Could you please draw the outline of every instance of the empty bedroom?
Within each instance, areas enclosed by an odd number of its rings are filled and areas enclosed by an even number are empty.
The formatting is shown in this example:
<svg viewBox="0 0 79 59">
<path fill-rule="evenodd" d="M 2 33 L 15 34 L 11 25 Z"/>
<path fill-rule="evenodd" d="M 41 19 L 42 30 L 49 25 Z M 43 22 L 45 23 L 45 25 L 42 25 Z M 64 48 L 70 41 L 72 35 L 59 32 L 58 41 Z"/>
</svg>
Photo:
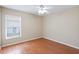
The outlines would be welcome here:
<svg viewBox="0 0 79 59">
<path fill-rule="evenodd" d="M 0 53 L 3 54 L 79 54 L 79 5 L 1 5 L 0 8 L 0 48 L 1 46 L 0 50 Z"/>
</svg>

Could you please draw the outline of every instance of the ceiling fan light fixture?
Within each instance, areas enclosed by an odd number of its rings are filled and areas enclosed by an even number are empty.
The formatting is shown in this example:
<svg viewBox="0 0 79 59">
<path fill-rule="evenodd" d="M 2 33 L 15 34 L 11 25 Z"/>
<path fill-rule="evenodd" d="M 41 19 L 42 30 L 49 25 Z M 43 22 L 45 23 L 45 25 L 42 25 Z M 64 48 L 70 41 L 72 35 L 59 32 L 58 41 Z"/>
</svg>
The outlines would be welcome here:
<svg viewBox="0 0 79 59">
<path fill-rule="evenodd" d="M 45 10 L 39 10 L 38 12 L 39 14 L 43 14 L 47 13 L 47 10 L 43 9 Z"/>
<path fill-rule="evenodd" d="M 48 13 L 47 12 L 46 8 L 47 10 L 47 8 L 42 5 L 41 4 L 38 11 L 39 15 L 44 14 Z"/>
</svg>

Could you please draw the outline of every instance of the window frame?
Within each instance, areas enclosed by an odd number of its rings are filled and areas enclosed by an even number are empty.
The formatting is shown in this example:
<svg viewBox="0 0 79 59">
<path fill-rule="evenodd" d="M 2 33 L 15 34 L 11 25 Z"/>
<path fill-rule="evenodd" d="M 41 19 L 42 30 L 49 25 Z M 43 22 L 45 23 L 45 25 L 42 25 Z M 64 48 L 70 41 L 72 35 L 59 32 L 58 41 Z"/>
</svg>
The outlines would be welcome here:
<svg viewBox="0 0 79 59">
<path fill-rule="evenodd" d="M 5 15 L 5 38 L 8 39 L 20 38 L 21 36 L 21 16 L 9 15 Z M 9 37 L 7 37 L 7 24 L 6 24 L 8 19 L 7 16 L 9 17 L 9 16 L 13 17 L 17 17 L 19 19 L 17 19 L 20 23 L 19 22 L 20 26 L 20 34 Z M 11 20 L 13 20 L 12 18 Z"/>
</svg>

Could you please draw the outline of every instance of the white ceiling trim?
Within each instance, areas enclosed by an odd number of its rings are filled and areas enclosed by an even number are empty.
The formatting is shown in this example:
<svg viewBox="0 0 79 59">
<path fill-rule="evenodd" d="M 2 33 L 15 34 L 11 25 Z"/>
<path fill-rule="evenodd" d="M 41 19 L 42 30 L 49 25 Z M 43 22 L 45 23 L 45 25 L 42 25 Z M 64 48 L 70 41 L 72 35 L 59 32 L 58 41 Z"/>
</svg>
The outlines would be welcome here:
<svg viewBox="0 0 79 59">
<path fill-rule="evenodd" d="M 40 5 L 3 5 L 3 7 L 4 7 L 17 10 L 26 12 L 31 13 L 37 15 L 39 15 L 38 13 L 38 9 Z M 76 6 L 73 5 L 43 5 L 47 8 L 49 9 L 47 9 L 48 13 L 47 15 L 52 14 L 53 14 L 57 13 L 62 12 Z M 44 15 L 40 15 L 41 16 L 45 16 L 47 14 L 42 14 Z"/>
</svg>

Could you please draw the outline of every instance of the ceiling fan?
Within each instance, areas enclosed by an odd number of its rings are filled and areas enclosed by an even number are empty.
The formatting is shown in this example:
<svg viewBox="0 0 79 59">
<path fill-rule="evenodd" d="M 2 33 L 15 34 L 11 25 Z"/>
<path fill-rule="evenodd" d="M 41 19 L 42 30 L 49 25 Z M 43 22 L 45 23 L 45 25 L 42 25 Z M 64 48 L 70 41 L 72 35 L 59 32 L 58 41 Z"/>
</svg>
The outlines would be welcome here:
<svg viewBox="0 0 79 59">
<path fill-rule="evenodd" d="M 39 15 L 46 14 L 48 13 L 47 9 L 49 9 L 43 5 L 40 5 L 38 8 L 38 13 Z"/>
</svg>

